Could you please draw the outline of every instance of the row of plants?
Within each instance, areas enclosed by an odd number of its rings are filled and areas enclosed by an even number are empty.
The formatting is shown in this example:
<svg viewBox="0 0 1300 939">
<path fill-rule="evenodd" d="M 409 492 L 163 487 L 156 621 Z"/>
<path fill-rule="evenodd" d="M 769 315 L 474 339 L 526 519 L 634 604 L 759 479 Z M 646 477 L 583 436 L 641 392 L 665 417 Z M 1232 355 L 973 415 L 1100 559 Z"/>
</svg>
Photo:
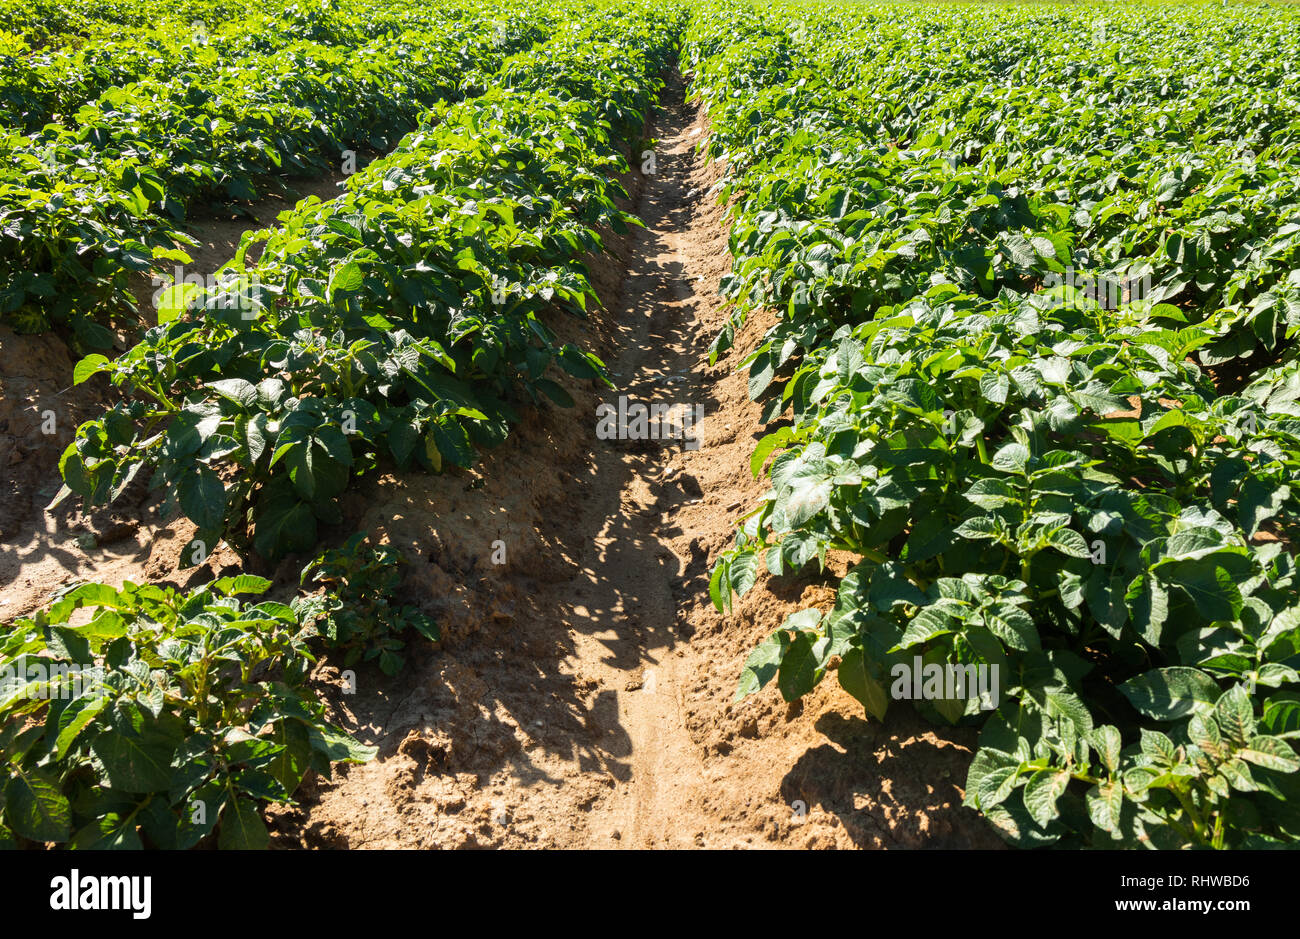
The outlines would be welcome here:
<svg viewBox="0 0 1300 939">
<path fill-rule="evenodd" d="M 109 88 L 141 80 L 183 73 L 190 85 L 211 83 L 230 64 L 255 55 L 270 54 L 297 42 L 357 49 L 376 37 L 416 29 L 430 30 L 445 22 L 471 16 L 471 8 L 450 7 L 437 14 L 411 4 L 370 3 L 305 7 L 284 3 L 232 12 L 225 3 L 212 2 L 163 8 L 145 24 L 124 30 L 119 22 L 102 22 L 100 31 L 77 42 L 35 48 L 18 34 L 0 31 L 0 126 L 31 134 L 53 120 L 75 130 L 77 111 Z"/>
<path fill-rule="evenodd" d="M 228 0 L 0 0 L 0 33 L 7 33 L 35 47 L 49 47 L 93 42 L 128 29 L 146 31 L 162 21 L 173 19 L 227 21 L 246 14 L 247 6 Z M 264 8 L 279 8 L 294 4 L 298 0 L 271 0 Z"/>
<path fill-rule="evenodd" d="M 245 236 L 228 287 L 203 291 L 179 285 L 165 295 L 158 326 L 115 363 L 95 354 L 78 363 L 77 381 L 105 370 L 124 397 L 103 419 L 86 423 L 61 464 L 67 484 L 93 501 L 113 495 L 144 469 L 214 545 L 221 536 L 271 556 L 316 545 L 316 520 L 338 521 L 336 497 L 352 477 L 381 462 L 436 470 L 471 459 L 473 444 L 503 438 L 521 400 L 569 398 L 546 374 L 552 364 L 585 379 L 603 375 L 599 359 L 557 341 L 544 322 L 547 311 L 583 313 L 595 298 L 581 259 L 602 249 L 599 232 L 633 222 L 613 201 L 624 192 L 614 177 L 628 168 L 619 147 L 638 135 L 683 21 L 641 4 L 616 4 L 609 18 L 574 17 L 545 45 L 471 76 L 479 97 L 435 107 L 393 153 L 358 173 L 338 200 L 302 202 L 273 229 Z M 373 660 L 388 675 L 402 668 L 409 634 L 436 641 L 438 627 L 416 609 L 395 603 L 401 557 L 389 547 L 368 547 L 360 534 L 305 566 L 302 583 L 323 589 L 285 603 L 258 598 L 269 582 L 249 575 L 222 578 L 186 594 L 155 586 L 79 586 L 37 616 L 14 623 L 0 648 L 0 669 L 36 661 L 44 667 L 0 696 L 0 749 L 8 775 L 0 805 L 0 840 L 94 848 L 266 846 L 263 805 L 289 801 L 307 773 L 374 755 L 330 722 L 306 675 L 319 647 L 348 666 Z M 222 301 L 251 284 L 252 307 L 232 308 Z M 266 244 L 256 265 L 244 263 L 254 243 Z M 87 672 L 60 668 L 93 662 Z"/>
<path fill-rule="evenodd" d="M 286 178 L 341 171 L 345 149 L 387 151 L 434 102 L 459 99 L 467 75 L 496 68 L 505 56 L 534 44 L 545 35 L 546 16 L 527 4 L 503 9 L 472 8 L 468 16 L 432 22 L 420 7 L 406 7 L 409 27 L 371 37 L 368 7 L 340 7 L 356 28 L 358 44 L 327 44 L 311 38 L 296 39 L 275 50 L 230 57 L 217 50 L 208 71 L 169 73 L 111 87 L 70 114 L 69 126 L 50 124 L 32 134 L 12 132 L 0 138 L 0 155 L 6 166 L 0 186 L 6 197 L 0 211 L 0 318 L 21 332 L 40 332 L 54 325 L 70 328 L 80 349 L 110 347 L 113 319 L 133 324 L 137 302 L 130 289 L 132 276 L 160 276 L 192 261 L 183 249 L 195 243 L 182 226 L 187 212 L 209 200 L 251 200 L 285 187 Z"/>
<path fill-rule="evenodd" d="M 900 696 L 934 719 L 981 728 L 964 797 L 1016 845 L 1260 847 L 1300 840 L 1300 590 L 1292 557 L 1300 450 L 1300 367 L 1293 357 L 1300 167 L 1294 14 L 1288 10 L 1131 7 L 1116 10 L 860 5 L 829 11 L 796 2 L 763 9 L 720 3 L 694 21 L 685 49 L 711 120 L 710 153 L 727 167 L 735 267 L 723 290 L 736 309 L 714 352 L 729 348 L 749 311 L 771 307 L 780 317 L 742 363 L 771 430 L 756 447 L 750 467 L 772 484 L 712 572 L 711 594 L 724 612 L 767 571 L 778 576 L 824 567 L 832 551 L 851 559 L 831 608 L 795 612 L 751 655 L 741 675 L 739 699 L 774 681 L 787 701 L 808 693 L 828 672 L 878 720 Z M 951 667 L 996 669 L 1000 700 L 909 691 L 895 681 L 918 660 L 941 680 Z"/>
<path fill-rule="evenodd" d="M 1203 24 L 1173 8 L 1126 18 L 1039 11 L 1019 25 L 987 36 L 976 51 L 950 45 L 950 36 L 923 12 L 902 22 L 847 13 L 831 22 L 800 23 L 791 34 L 769 35 L 719 56 L 733 103 L 773 133 L 729 135 L 724 127 L 712 146 L 742 167 L 757 161 L 767 166 L 765 198 L 778 215 L 759 232 L 745 223 L 737 236 L 768 257 L 736 268 L 728 295 L 760 302 L 769 293 L 764 266 L 776 250 L 786 251 L 808 297 L 825 307 L 823 330 L 895 297 L 897 286 L 915 296 L 940 278 L 987 297 L 1006 285 L 1022 291 L 1070 278 L 1131 287 L 1140 310 L 1163 305 L 1156 319 L 1166 324 L 1208 323 L 1217 340 L 1200 358 L 1216 367 L 1260 348 L 1270 353 L 1300 321 L 1300 285 L 1289 275 L 1300 261 L 1300 82 L 1287 69 L 1300 53 L 1294 30 L 1270 28 L 1270 15 L 1287 21 L 1290 15 L 1259 10 Z M 792 181 L 810 155 L 865 200 L 882 202 L 875 218 L 850 218 L 866 242 L 843 271 L 814 265 L 820 233 L 801 234 L 791 245 L 791 222 L 778 213 L 801 195 Z M 1141 38 L 1149 23 L 1159 24 L 1163 42 L 1154 46 Z M 834 133 L 814 151 L 800 134 Z M 868 138 L 889 152 L 857 153 L 853 148 Z M 763 57 L 750 72 L 741 66 L 758 49 Z M 794 72 L 822 77 L 785 83 Z"/>
<path fill-rule="evenodd" d="M 582 317 L 596 298 L 582 260 L 602 250 L 601 230 L 624 230 L 633 219 L 615 203 L 625 192 L 615 176 L 628 168 L 618 146 L 638 131 L 674 49 L 676 21 L 639 4 L 619 5 L 619 18 L 570 21 L 547 44 L 508 60 L 483 95 L 435 109 L 392 153 L 351 178 L 346 194 L 329 202 L 305 199 L 274 228 L 250 234 L 226 269 L 229 285 L 206 292 L 183 284 L 169 291 L 160 310 L 160 324 L 120 358 L 91 355 L 77 364 L 76 382 L 104 372 L 123 397 L 103 417 L 84 423 L 60 460 L 65 489 L 92 504 L 110 503 L 143 469 L 199 531 L 182 559 L 194 564 L 223 540 L 272 560 L 316 544 L 318 524 L 340 523 L 339 497 L 352 479 L 383 465 L 436 472 L 473 462 L 477 446 L 497 444 L 506 437 L 520 401 L 573 403 L 552 372 L 607 382 L 599 358 L 555 337 L 543 314 L 561 310 Z M 246 251 L 257 241 L 265 244 L 257 265 L 245 265 Z"/>
</svg>

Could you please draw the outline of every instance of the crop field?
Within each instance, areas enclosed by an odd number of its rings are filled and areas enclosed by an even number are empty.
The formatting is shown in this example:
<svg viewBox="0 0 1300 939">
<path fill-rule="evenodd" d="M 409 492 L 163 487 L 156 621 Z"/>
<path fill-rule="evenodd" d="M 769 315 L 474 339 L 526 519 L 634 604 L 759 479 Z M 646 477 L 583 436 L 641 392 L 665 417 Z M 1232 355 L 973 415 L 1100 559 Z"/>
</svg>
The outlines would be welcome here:
<svg viewBox="0 0 1300 939">
<path fill-rule="evenodd" d="M 68 849 L 663 848 L 1262 849 L 1300 846 L 1300 355 L 1300 6 L 1213 2 L 577 0 L 266 0 L 0 0 L 0 847 L 55 856 Z"/>
</svg>

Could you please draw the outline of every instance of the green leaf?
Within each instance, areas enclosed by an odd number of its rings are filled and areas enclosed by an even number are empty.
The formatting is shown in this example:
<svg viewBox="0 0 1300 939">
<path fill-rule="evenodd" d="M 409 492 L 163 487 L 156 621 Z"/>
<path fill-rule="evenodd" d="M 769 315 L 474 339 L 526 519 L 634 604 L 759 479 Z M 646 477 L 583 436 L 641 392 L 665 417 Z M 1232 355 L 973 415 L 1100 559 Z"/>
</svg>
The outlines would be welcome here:
<svg viewBox="0 0 1300 939">
<path fill-rule="evenodd" d="M 355 261 L 349 261 L 332 271 L 329 282 L 328 292 L 332 296 L 340 291 L 354 291 L 360 289 L 364 281 L 364 276 L 360 265 Z"/>
<path fill-rule="evenodd" d="M 460 424 L 452 422 L 440 422 L 431 429 L 436 447 L 447 463 L 458 466 L 467 467 L 473 465 L 476 455 L 467 433 Z"/>
<path fill-rule="evenodd" d="M 278 748 L 275 756 L 266 767 L 268 773 L 273 777 L 290 793 L 294 791 L 310 766 L 311 743 L 306 726 L 295 720 L 282 719 L 276 722 L 268 739 L 272 741 Z"/>
<path fill-rule="evenodd" d="M 63 760 L 71 747 L 84 729 L 107 707 L 111 699 L 105 695 L 85 695 L 68 703 L 59 716 L 55 756 L 56 760 Z"/>
<path fill-rule="evenodd" d="M 1136 576 L 1129 585 L 1124 595 L 1124 599 L 1134 626 L 1145 641 L 1152 646 L 1159 646 L 1163 633 L 1164 625 L 1169 613 L 1169 598 L 1165 587 L 1153 577 L 1146 573 Z"/>
<path fill-rule="evenodd" d="M 1122 738 L 1119 730 L 1111 725 L 1101 725 L 1094 728 L 1089 735 L 1089 739 L 1098 753 L 1104 766 L 1113 773 L 1117 770 L 1120 762 L 1120 754 L 1122 747 Z"/>
<path fill-rule="evenodd" d="M 758 478 L 768 457 L 774 450 L 784 446 L 792 436 L 792 430 L 787 426 L 765 436 L 761 439 L 751 455 L 750 462 L 751 471 L 754 478 Z"/>
<path fill-rule="evenodd" d="M 179 503 L 186 516 L 204 531 L 220 530 L 223 526 L 226 508 L 225 486 L 215 472 L 202 464 L 182 476 L 177 486 Z"/>
<path fill-rule="evenodd" d="M 1258 735 L 1251 737 L 1246 746 L 1238 750 L 1237 754 L 1240 758 L 1259 766 L 1282 773 L 1293 773 L 1300 769 L 1300 759 L 1286 741 L 1277 737 Z"/>
<path fill-rule="evenodd" d="M 246 798 L 236 797 L 227 802 L 221 816 L 221 824 L 218 839 L 218 847 L 223 850 L 263 850 L 269 846 L 270 836 L 256 804 Z"/>
<path fill-rule="evenodd" d="M 82 850 L 141 850 L 143 846 L 137 828 L 136 821 L 130 813 L 110 812 L 80 829 L 72 840 L 76 848 Z"/>
<path fill-rule="evenodd" d="M 281 489 L 268 491 L 255 511 L 254 532 L 254 548 L 265 558 L 276 559 L 292 551 L 306 551 L 316 544 L 316 522 L 310 504 L 297 498 L 292 492 L 286 493 Z"/>
<path fill-rule="evenodd" d="M 977 479 L 964 494 L 966 499 L 983 509 L 990 511 L 1019 501 L 1019 496 L 1015 488 L 1004 480 L 992 477 Z"/>
<path fill-rule="evenodd" d="M 854 647 L 844 654 L 837 672 L 839 682 L 842 688 L 862 704 L 867 713 L 883 721 L 887 711 L 890 699 L 888 690 L 877 678 L 878 665 L 868 661 L 864 652 L 861 648 Z"/>
<path fill-rule="evenodd" d="M 1272 696 L 1265 704 L 1261 723 L 1271 735 L 1286 738 L 1300 737 L 1300 694 L 1284 691 Z"/>
<path fill-rule="evenodd" d="M 899 647 L 906 649 L 927 642 L 932 638 L 954 632 L 960 623 L 938 607 L 924 607 L 908 624 L 899 643 Z"/>
<path fill-rule="evenodd" d="M 323 726 L 308 726 L 308 731 L 312 749 L 322 754 L 333 762 L 363 763 L 371 760 L 377 755 L 378 747 L 362 745 L 350 735 L 336 728 Z"/>
<path fill-rule="evenodd" d="M 777 674 L 783 654 L 790 644 L 789 634 L 783 629 L 778 629 L 750 653 L 743 667 L 734 700 L 739 701 L 763 688 Z"/>
<path fill-rule="evenodd" d="M 994 454 L 991 462 L 993 467 L 1007 473 L 1024 474 L 1030 457 L 1028 449 L 1020 443 L 1007 443 Z"/>
<path fill-rule="evenodd" d="M 874 608 L 882 612 L 890 612 L 897 606 L 904 605 L 923 606 L 927 600 L 925 594 L 906 578 L 903 565 L 891 561 L 878 566 L 872 571 L 868 591 L 868 600 Z"/>
<path fill-rule="evenodd" d="M 1001 404 L 1006 402 L 1010 388 L 1010 381 L 1008 376 L 1004 373 L 989 371 L 980 376 L 979 383 L 982 394 L 990 403 Z"/>
<path fill-rule="evenodd" d="M 335 497 L 345 489 L 349 478 L 348 468 L 352 461 L 350 446 L 345 435 L 335 428 L 319 427 L 312 437 L 288 445 L 284 458 L 295 490 L 302 499 L 312 503 Z"/>
<path fill-rule="evenodd" d="M 966 519 L 954 529 L 954 533 L 963 538 L 974 540 L 1000 541 L 1007 535 L 1007 527 L 1000 517 L 992 515 L 981 515 Z"/>
<path fill-rule="evenodd" d="M 575 407 L 575 402 L 571 395 L 561 386 L 555 382 L 545 378 L 540 378 L 534 382 L 534 387 L 544 393 L 554 402 L 561 407 L 570 408 Z"/>
<path fill-rule="evenodd" d="M 566 344 L 560 351 L 557 358 L 564 371 L 575 378 L 587 380 L 597 380 L 601 377 L 601 373 L 593 363 L 588 354 L 571 344 Z"/>
<path fill-rule="evenodd" d="M 116 720 L 112 727 L 98 734 L 91 745 L 91 749 L 102 764 L 111 786 L 124 792 L 145 793 L 167 790 L 172 778 L 171 764 L 177 743 L 145 723 L 135 722 L 139 727 L 132 728 L 123 720 Z"/>
<path fill-rule="evenodd" d="M 989 605 L 982 613 L 986 625 L 999 639 L 1009 647 L 1023 651 L 1034 651 L 1041 648 L 1040 637 L 1032 617 L 1025 610 L 1006 602 L 998 601 Z"/>
<path fill-rule="evenodd" d="M 80 360 L 74 368 L 73 377 L 73 384 L 78 385 L 84 382 L 94 375 L 104 371 L 111 370 L 112 366 L 110 360 L 102 354 L 91 354 Z"/>
<path fill-rule="evenodd" d="M 1168 736 L 1160 732 L 1142 728 L 1140 732 L 1140 744 L 1142 753 L 1157 761 L 1158 765 L 1172 765 L 1178 763 L 1178 749 Z"/>
<path fill-rule="evenodd" d="M 5 820 L 16 834 L 36 842 L 66 842 L 70 835 L 71 807 L 56 783 L 42 770 L 25 770 L 13 767 L 15 774 L 5 787 L 4 797 Z"/>
<path fill-rule="evenodd" d="M 769 351 L 765 350 L 757 356 L 750 366 L 748 382 L 748 390 L 751 400 L 757 401 L 773 380 L 775 372 Z"/>
<path fill-rule="evenodd" d="M 1036 823 L 1044 828 L 1060 815 L 1057 802 L 1066 789 L 1070 780 L 1070 773 L 1066 770 L 1047 769 L 1035 772 L 1024 787 L 1023 800 L 1026 808 Z"/>
<path fill-rule="evenodd" d="M 1093 727 L 1093 721 L 1091 713 L 1082 699 L 1072 692 L 1057 688 L 1047 688 L 1044 692 L 1048 714 L 1053 717 L 1063 718 L 1073 724 L 1078 735 L 1085 736 L 1090 733 Z"/>
<path fill-rule="evenodd" d="M 1087 794 L 1086 801 L 1090 818 L 1095 826 L 1105 831 L 1114 832 L 1118 830 L 1121 822 L 1123 806 L 1123 786 L 1118 783 L 1104 783 L 1093 786 Z"/>
<path fill-rule="evenodd" d="M 730 588 L 729 572 L 730 562 L 725 556 L 716 563 L 711 572 L 709 586 L 709 593 L 715 607 L 721 613 L 730 614 L 732 607 L 732 596 Z"/>
<path fill-rule="evenodd" d="M 730 588 L 738 596 L 743 596 L 753 587 L 757 580 L 759 560 L 756 551 L 748 550 L 737 554 L 731 559 L 728 574 Z"/>
<path fill-rule="evenodd" d="M 1009 755 L 983 747 L 972 762 L 967 779 L 967 804 L 985 812 L 1004 801 L 1014 789 L 1019 771 L 1020 761 Z"/>
<path fill-rule="evenodd" d="M 1214 706 L 1214 716 L 1218 725 L 1228 739 L 1239 746 L 1245 746 L 1254 735 L 1255 721 L 1251 699 L 1244 685 L 1237 685 L 1220 696 Z"/>
<path fill-rule="evenodd" d="M 271 588 L 272 583 L 269 579 L 249 574 L 241 574 L 231 577 L 225 577 L 215 580 L 209 585 L 209 589 L 227 596 L 234 596 L 242 594 L 252 594 L 261 595 Z"/>
<path fill-rule="evenodd" d="M 828 507 L 832 486 L 831 481 L 823 477 L 808 475 L 795 477 L 792 481 L 792 487 L 784 502 L 787 517 L 792 528 L 798 528 Z"/>
<path fill-rule="evenodd" d="M 1067 528 L 1063 528 L 1052 532 L 1047 536 L 1046 542 L 1047 546 L 1052 547 L 1069 557 L 1088 558 L 1091 553 L 1086 541 L 1082 535 L 1075 531 Z"/>
<path fill-rule="evenodd" d="M 1209 710 L 1220 697 L 1219 687 L 1211 676 L 1195 668 L 1171 667 L 1153 670 L 1128 680 L 1119 686 L 1121 691 L 1135 708 L 1148 717 L 1164 721 L 1177 720 L 1199 711 Z"/>
<path fill-rule="evenodd" d="M 259 401 L 258 387 L 243 379 L 234 378 L 209 382 L 206 387 L 210 388 L 220 396 L 239 405 L 242 409 L 251 410 L 257 408 Z"/>
<path fill-rule="evenodd" d="M 813 689 L 819 682 L 823 673 L 824 664 L 819 653 L 818 647 L 825 644 L 825 640 L 817 639 L 814 634 L 800 631 L 795 637 L 782 656 L 778 672 L 778 686 L 785 701 L 793 702 Z"/>
<path fill-rule="evenodd" d="M 201 289 L 195 284 L 179 284 L 162 291 L 158 299 L 157 314 L 157 320 L 160 326 L 174 320 L 187 310 L 195 295 Z"/>
<path fill-rule="evenodd" d="M 1242 609 L 1243 598 L 1232 574 L 1211 556 L 1192 560 L 1179 561 L 1163 564 L 1158 568 L 1161 578 L 1172 587 L 1186 592 L 1194 602 L 1199 613 L 1208 621 L 1235 620 Z"/>
</svg>

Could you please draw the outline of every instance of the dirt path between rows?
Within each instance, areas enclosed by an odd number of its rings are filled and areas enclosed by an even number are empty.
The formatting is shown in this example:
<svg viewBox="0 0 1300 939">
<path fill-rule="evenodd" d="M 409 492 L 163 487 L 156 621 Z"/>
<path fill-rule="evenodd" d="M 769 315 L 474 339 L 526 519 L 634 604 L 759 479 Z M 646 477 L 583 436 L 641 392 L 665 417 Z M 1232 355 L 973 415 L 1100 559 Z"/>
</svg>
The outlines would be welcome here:
<svg viewBox="0 0 1300 939">
<path fill-rule="evenodd" d="M 990 847 L 999 844 L 988 826 L 959 803 L 974 734 L 930 728 L 906 707 L 870 724 L 831 676 L 800 702 L 787 706 L 773 688 L 734 703 L 738 673 L 748 653 L 795 609 L 832 601 L 833 583 L 816 575 L 764 579 L 724 618 L 710 606 L 707 588 L 710 566 L 732 541 L 735 522 L 765 491 L 749 472 L 749 456 L 763 429 L 738 364 L 770 323 L 757 317 L 740 332 L 732 355 L 710 368 L 707 347 L 725 320 L 718 284 L 730 267 L 725 214 L 712 190 L 721 170 L 706 165 L 698 148 L 708 135 L 707 115 L 684 99 L 684 80 L 673 75 L 646 132 L 657 137 L 654 172 L 623 177 L 642 228 L 606 239 L 614 256 L 592 260 L 592 280 L 606 307 L 587 321 L 561 318 L 552 324 L 562 339 L 593 349 L 608 363 L 618 390 L 564 381 L 576 404 L 568 409 L 544 402 L 474 469 L 441 475 L 385 474 L 360 481 L 343 499 L 344 524 L 322 535 L 322 548 L 361 530 L 408 558 L 404 597 L 438 619 L 445 639 L 440 649 L 412 642 L 407 667 L 392 679 L 363 664 L 349 682 L 327 657 L 315 674 L 336 720 L 380 751 L 376 760 L 304 785 L 298 805 L 267 811 L 276 847 Z M 77 421 L 96 412 L 105 389 L 63 389 L 72 365 L 59 342 L 0 334 L 0 379 L 9 411 L 0 411 L 0 464 L 6 467 L 7 500 L 0 510 L 0 620 L 27 613 L 72 579 L 193 584 L 243 566 L 224 545 L 198 570 L 178 563 L 192 523 L 161 518 L 144 487 L 112 508 L 85 514 L 68 502 L 53 514 L 43 510 L 58 483 L 51 470 Z M 694 441 L 605 439 L 597 433 L 597 408 L 626 402 L 703 410 Z M 213 267 L 230 254 L 246 220 L 206 228 L 198 264 Z M 294 596 L 304 556 L 270 569 L 277 600 Z M 44 434 L 35 421 L 48 408 L 57 414 L 56 434 Z"/>
<path fill-rule="evenodd" d="M 598 394 L 574 388 L 575 409 L 545 408 L 467 480 L 433 476 L 384 479 L 357 496 L 356 525 L 427 561 L 410 572 L 415 598 L 441 617 L 451 635 L 444 649 L 419 655 L 394 680 L 362 671 L 355 695 L 330 694 L 336 717 L 381 751 L 376 762 L 350 768 L 308 791 L 301 807 L 277 814 L 272 825 L 279 846 L 340 847 L 992 847 L 998 839 L 959 801 L 973 734 L 933 731 L 906 709 L 883 726 L 863 720 L 861 708 L 829 679 L 801 703 L 786 706 L 772 688 L 738 705 L 731 700 L 746 654 L 792 610 L 831 599 L 833 591 L 815 578 L 765 580 L 725 619 L 707 601 L 708 568 L 732 540 L 734 520 L 764 491 L 748 472 L 748 456 L 762 429 L 735 365 L 761 334 L 762 323 L 751 323 L 730 359 L 708 368 L 707 346 L 724 320 L 717 285 L 730 266 L 723 209 L 709 190 L 717 175 L 695 148 L 707 133 L 707 117 L 683 99 L 683 81 L 674 76 L 654 119 L 657 172 L 635 180 L 633 210 L 646 224 L 618 246 L 626 271 L 605 272 L 608 315 L 573 335 L 603 349 L 619 389 Z M 695 450 L 678 440 L 601 440 L 596 433 L 596 406 L 632 402 L 704 407 Z M 499 567 L 487 558 L 503 545 L 511 560 Z M 338 673 L 326 666 L 319 677 L 336 682 Z"/>
</svg>

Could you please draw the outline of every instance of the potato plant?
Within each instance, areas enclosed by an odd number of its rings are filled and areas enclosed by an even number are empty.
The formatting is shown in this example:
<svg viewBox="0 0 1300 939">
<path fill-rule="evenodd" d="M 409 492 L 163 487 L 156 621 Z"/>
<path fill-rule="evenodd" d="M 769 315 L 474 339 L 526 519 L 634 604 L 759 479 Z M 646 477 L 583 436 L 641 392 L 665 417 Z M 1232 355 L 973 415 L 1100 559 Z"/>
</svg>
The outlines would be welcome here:
<svg viewBox="0 0 1300 939">
<path fill-rule="evenodd" d="M 328 777 L 334 762 L 366 762 L 376 753 L 324 719 L 324 705 L 306 683 L 315 629 L 282 602 L 245 600 L 269 588 L 265 579 L 239 574 L 184 593 L 153 585 L 82 584 L 68 591 L 47 609 L 12 624 L 0 644 L 0 745 L 5 783 L 0 793 L 0 837 L 12 845 L 32 843 L 91 849 L 155 848 L 186 849 L 212 839 L 222 848 L 265 848 L 270 839 L 259 808 L 268 802 L 288 803 L 309 771 Z"/>
<path fill-rule="evenodd" d="M 303 586 L 323 588 L 318 592 L 299 597 L 291 604 L 300 620 L 313 626 L 329 649 L 342 653 L 342 664 L 348 666 L 365 661 L 376 661 L 382 671 L 392 677 L 404 667 L 405 632 L 413 631 L 432 643 L 439 641 L 441 635 L 436 622 L 413 606 L 396 604 L 393 597 L 401 582 L 402 555 L 392 547 L 366 545 L 366 533 L 357 533 L 340 547 L 325 551 L 303 568 L 300 579 Z"/>
</svg>

